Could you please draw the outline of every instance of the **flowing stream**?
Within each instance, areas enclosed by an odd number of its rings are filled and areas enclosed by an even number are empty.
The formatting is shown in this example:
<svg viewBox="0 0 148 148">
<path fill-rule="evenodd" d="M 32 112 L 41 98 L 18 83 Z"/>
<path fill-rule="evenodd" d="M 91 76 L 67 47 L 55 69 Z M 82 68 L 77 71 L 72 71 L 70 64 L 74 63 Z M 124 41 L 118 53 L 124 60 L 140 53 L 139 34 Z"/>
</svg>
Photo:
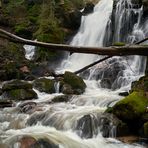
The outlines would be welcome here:
<svg viewBox="0 0 148 148">
<path fill-rule="evenodd" d="M 128 92 L 131 86 L 131 82 L 138 79 L 144 74 L 146 62 L 144 57 L 134 56 L 130 56 L 126 57 L 114 57 L 91 68 L 81 75 L 84 79 L 87 85 L 85 93 L 78 96 L 73 96 L 68 103 L 58 103 L 50 104 L 49 102 L 56 96 L 63 95 L 59 93 L 59 83 L 55 83 L 56 93 L 54 94 L 50 94 L 42 93 L 36 90 L 39 99 L 33 100 L 38 104 L 36 110 L 26 113 L 20 113 L 19 107 L 6 108 L 0 111 L 0 148 L 6 147 L 11 148 L 20 148 L 20 139 L 23 137 L 31 137 L 34 139 L 45 139 L 43 147 L 60 148 L 140 148 L 145 147 L 136 143 L 131 145 L 120 142 L 114 139 L 116 135 L 116 128 L 110 125 L 109 130 L 110 138 L 104 138 L 102 135 L 101 126 L 102 126 L 100 121 L 99 126 L 97 122 L 99 120 L 101 115 L 107 107 L 113 105 L 123 97 L 117 95 L 121 92 Z M 112 34 L 106 31 L 106 27 L 110 28 L 108 31 L 112 28 L 110 25 L 113 6 L 113 0 L 100 0 L 94 8 L 94 12 L 86 16 L 82 16 L 81 25 L 79 30 L 72 40 L 71 45 L 92 46 L 102 46 L 106 43 L 105 39 L 106 34 Z M 128 43 L 132 43 L 143 38 L 147 35 L 146 28 L 147 28 L 146 23 L 142 25 L 141 23 L 142 7 L 134 9 L 133 8 L 130 0 L 119 0 L 116 7 L 115 18 L 115 25 L 116 23 L 114 34 L 109 38 L 112 38 L 114 42 L 124 41 Z M 71 71 L 75 71 L 99 59 L 103 58 L 103 56 L 96 55 L 78 54 L 74 53 L 63 60 L 62 64 L 57 70 L 58 74 L 67 70 Z M 84 122 L 79 128 L 79 122 L 83 116 L 91 122 L 91 132 L 86 133 L 82 130 L 85 126 Z M 121 39 L 121 35 L 126 27 L 126 29 L 131 18 L 131 14 L 135 14 L 135 21 L 130 24 L 131 32 L 125 33 Z M 45 141 L 50 141 L 52 145 L 46 145 Z M 125 20 L 128 23 L 125 26 L 121 26 Z"/>
</svg>

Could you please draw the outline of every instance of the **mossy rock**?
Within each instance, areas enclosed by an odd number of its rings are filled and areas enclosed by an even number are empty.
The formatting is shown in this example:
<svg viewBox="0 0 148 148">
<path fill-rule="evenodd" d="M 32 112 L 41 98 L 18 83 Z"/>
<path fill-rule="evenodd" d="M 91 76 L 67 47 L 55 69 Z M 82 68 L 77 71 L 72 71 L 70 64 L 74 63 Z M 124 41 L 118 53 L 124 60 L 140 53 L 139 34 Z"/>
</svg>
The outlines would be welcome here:
<svg viewBox="0 0 148 148">
<path fill-rule="evenodd" d="M 38 90 L 42 92 L 51 93 L 55 93 L 55 85 L 54 87 L 55 81 L 54 80 L 43 78 L 39 78 L 41 79 L 37 79 L 33 82 L 33 86 Z"/>
<path fill-rule="evenodd" d="M 68 102 L 70 100 L 71 96 L 69 95 L 59 95 L 61 96 L 57 96 L 52 99 L 52 102 L 56 103 L 57 102 Z"/>
<path fill-rule="evenodd" d="M 63 77 L 65 79 L 63 81 L 71 86 L 73 90 L 79 94 L 83 93 L 85 91 L 86 85 L 82 78 L 71 72 L 66 71 Z"/>
<path fill-rule="evenodd" d="M 19 101 L 17 100 L 26 100 L 37 99 L 37 94 L 31 89 L 11 89 L 13 90 L 4 91 L 2 95 L 3 100 L 4 99 L 15 100 Z"/>
<path fill-rule="evenodd" d="M 147 122 L 145 123 L 144 124 L 144 134 L 148 139 L 148 122 Z"/>
<path fill-rule="evenodd" d="M 148 76 L 145 76 L 141 78 L 140 77 L 139 81 L 136 81 L 132 83 L 132 90 L 130 91 L 137 91 L 142 90 L 146 92 L 148 92 Z"/>
<path fill-rule="evenodd" d="M 4 91 L 6 91 L 16 89 L 32 89 L 32 84 L 24 81 L 18 80 L 12 80 L 14 81 L 7 82 L 3 84 L 2 89 Z"/>
<path fill-rule="evenodd" d="M 141 116 L 142 115 L 146 112 L 146 108 L 148 105 L 148 99 L 145 97 L 143 92 L 134 92 L 132 93 L 128 96 L 123 99 L 115 104 L 113 107 L 111 112 L 115 115 L 120 119 L 126 122 L 130 121 L 139 120 Z"/>
</svg>

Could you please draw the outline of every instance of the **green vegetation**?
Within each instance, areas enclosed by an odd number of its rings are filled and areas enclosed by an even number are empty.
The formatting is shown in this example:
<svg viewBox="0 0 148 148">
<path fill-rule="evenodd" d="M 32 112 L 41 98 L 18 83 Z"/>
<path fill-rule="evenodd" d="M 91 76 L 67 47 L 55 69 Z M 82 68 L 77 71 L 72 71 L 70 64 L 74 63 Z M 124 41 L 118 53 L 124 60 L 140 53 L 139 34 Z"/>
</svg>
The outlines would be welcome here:
<svg viewBox="0 0 148 148">
<path fill-rule="evenodd" d="M 148 104 L 148 100 L 144 94 L 143 92 L 133 92 L 133 93 L 126 97 L 122 100 L 116 103 L 115 106 L 113 106 L 112 110 L 109 110 L 120 119 L 122 119 L 124 121 L 134 120 L 140 118 L 142 114 L 144 114 L 146 110 L 146 108 Z"/>
<path fill-rule="evenodd" d="M 65 72 L 64 77 L 64 82 L 68 84 L 72 87 L 72 89 L 80 90 L 81 92 L 81 93 L 85 91 L 86 85 L 83 80 L 83 79 L 74 74 L 75 73 L 70 72 L 66 71 L 68 72 Z"/>
</svg>

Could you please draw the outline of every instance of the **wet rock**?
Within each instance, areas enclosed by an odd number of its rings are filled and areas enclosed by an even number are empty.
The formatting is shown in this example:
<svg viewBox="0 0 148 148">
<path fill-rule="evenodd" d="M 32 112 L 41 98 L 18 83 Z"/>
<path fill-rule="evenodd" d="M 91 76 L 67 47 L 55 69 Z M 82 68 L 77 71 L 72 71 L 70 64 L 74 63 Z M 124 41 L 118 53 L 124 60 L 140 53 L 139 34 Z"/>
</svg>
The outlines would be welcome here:
<svg viewBox="0 0 148 148">
<path fill-rule="evenodd" d="M 70 85 L 73 90 L 75 94 L 81 94 L 85 91 L 86 85 L 82 78 L 79 77 L 73 73 L 67 71 L 67 73 L 66 71 L 63 77 L 64 79 L 63 80 L 66 84 Z"/>
<path fill-rule="evenodd" d="M 3 100 L 4 99 L 15 100 L 26 100 L 37 99 L 37 94 L 31 89 L 11 89 L 13 90 L 4 91 L 2 95 Z"/>
<path fill-rule="evenodd" d="M 19 144 L 20 142 L 20 147 L 23 148 L 32 148 L 32 146 L 36 143 L 36 139 L 32 137 L 24 137 L 20 139 Z"/>
<path fill-rule="evenodd" d="M 24 102 L 20 104 L 19 104 L 18 108 L 19 107 L 21 112 L 25 113 L 29 113 L 33 111 L 37 105 L 37 103 L 35 102 L 26 101 Z"/>
<path fill-rule="evenodd" d="M 122 96 L 128 96 L 130 94 L 127 92 L 120 92 L 119 95 Z"/>
<path fill-rule="evenodd" d="M 37 79 L 33 82 L 33 86 L 38 90 L 42 92 L 51 93 L 55 93 L 55 86 L 54 88 L 55 81 L 53 80 L 48 79 L 44 78 L 39 78 L 41 79 Z"/>
<path fill-rule="evenodd" d="M 144 124 L 144 136 L 148 138 L 148 122 L 147 122 L 145 123 Z"/>
<path fill-rule="evenodd" d="M 98 129 L 98 123 L 96 118 L 94 117 L 96 116 L 90 115 L 84 115 L 83 117 L 78 120 L 76 128 L 78 135 L 82 137 L 83 138 L 92 138 L 93 136 L 98 134 L 97 127 Z"/>
<path fill-rule="evenodd" d="M 129 134 L 129 130 L 127 125 L 128 124 L 124 123 L 115 116 L 113 114 L 105 113 L 101 115 L 100 116 L 98 122 L 99 127 L 100 125 L 100 130 L 102 133 L 103 137 L 115 137 L 124 136 Z"/>
<path fill-rule="evenodd" d="M 139 137 L 135 136 L 121 136 L 123 137 L 118 137 L 117 139 L 125 143 L 131 144 L 135 143 L 139 141 Z"/>
<path fill-rule="evenodd" d="M 83 15 L 88 15 L 88 14 L 93 12 L 94 8 L 95 5 L 91 2 L 87 2 L 89 3 L 86 3 L 86 5 L 83 11 L 82 12 Z"/>
<path fill-rule="evenodd" d="M 74 94 L 74 92 L 71 86 L 67 84 L 64 84 L 61 89 L 61 92 L 64 94 L 68 94 L 66 95 L 70 94 Z"/>
<path fill-rule="evenodd" d="M 97 79 L 101 79 L 101 83 L 100 81 L 101 87 L 116 90 L 114 89 L 120 88 L 122 83 L 117 80 L 117 78 L 123 75 L 123 71 L 125 68 L 124 64 L 121 65 L 120 63 L 116 62 L 115 58 L 114 60 L 111 60 L 109 64 L 111 66 L 105 66 L 105 67 L 98 70 L 99 72 L 99 76 L 98 74 Z M 103 78 L 102 76 L 103 74 Z"/>
<path fill-rule="evenodd" d="M 32 125 L 36 125 L 38 123 L 36 122 L 40 122 L 43 121 L 46 116 L 46 113 L 42 112 L 35 112 L 35 113 L 31 115 L 27 121 L 27 125 L 32 126 Z"/>
<path fill-rule="evenodd" d="M 32 84 L 29 83 L 24 81 L 18 80 L 14 80 L 4 83 L 2 87 L 2 91 L 6 91 L 16 89 L 32 89 Z"/>
<path fill-rule="evenodd" d="M 37 142 L 33 144 L 32 147 L 33 148 L 59 148 L 59 146 L 51 141 L 46 139 L 40 139 L 36 141 Z"/>
<path fill-rule="evenodd" d="M 0 102 L 0 108 L 11 107 L 13 106 L 14 102 L 10 100 L 5 100 L 1 99 Z"/>
<path fill-rule="evenodd" d="M 69 95 L 59 95 L 61 96 L 57 96 L 52 99 L 52 102 L 56 103 L 57 102 L 68 102 L 70 100 L 71 96 Z"/>
</svg>

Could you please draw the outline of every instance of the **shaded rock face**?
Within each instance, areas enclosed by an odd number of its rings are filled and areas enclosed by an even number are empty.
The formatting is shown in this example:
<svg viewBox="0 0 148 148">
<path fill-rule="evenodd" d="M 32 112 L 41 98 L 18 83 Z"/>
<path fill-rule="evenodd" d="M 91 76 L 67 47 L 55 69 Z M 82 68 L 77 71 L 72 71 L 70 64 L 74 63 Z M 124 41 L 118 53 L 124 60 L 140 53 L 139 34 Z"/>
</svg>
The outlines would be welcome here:
<svg viewBox="0 0 148 148">
<path fill-rule="evenodd" d="M 127 124 L 118 119 L 117 117 L 112 114 L 106 113 L 102 114 L 99 118 L 99 119 L 98 123 L 100 127 L 100 131 L 101 131 L 103 136 L 106 137 L 118 137 L 122 136 L 127 135 L 129 134 L 129 130 Z"/>
<path fill-rule="evenodd" d="M 18 80 L 14 80 L 9 82 L 8 82 L 3 85 L 2 88 L 2 99 L 17 100 L 26 100 L 35 99 L 37 98 L 37 94 L 32 90 L 32 84 L 30 84 L 30 83 Z"/>
<path fill-rule="evenodd" d="M 88 14 L 93 12 L 94 8 L 95 5 L 91 2 L 86 3 L 86 6 L 85 6 L 83 11 L 82 12 L 83 15 L 88 15 Z"/>
</svg>

